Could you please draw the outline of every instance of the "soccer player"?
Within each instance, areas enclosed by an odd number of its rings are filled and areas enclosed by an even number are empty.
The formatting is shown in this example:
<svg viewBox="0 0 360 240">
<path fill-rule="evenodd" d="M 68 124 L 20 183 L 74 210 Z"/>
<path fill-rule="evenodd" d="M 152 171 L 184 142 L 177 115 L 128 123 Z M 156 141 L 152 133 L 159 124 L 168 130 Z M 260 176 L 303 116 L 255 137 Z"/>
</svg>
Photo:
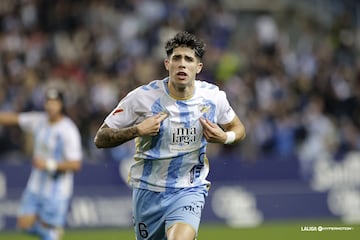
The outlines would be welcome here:
<svg viewBox="0 0 360 240">
<path fill-rule="evenodd" d="M 97 147 L 102 148 L 114 147 L 135 138 L 136 150 L 134 157 L 135 161 L 130 170 L 129 177 L 129 183 L 133 189 L 133 212 L 135 233 L 138 240 L 145 239 L 192 240 L 196 238 L 200 221 L 201 214 L 210 184 L 206 178 L 209 171 L 209 166 L 206 151 L 207 142 L 226 144 L 231 144 L 242 140 L 245 136 L 245 130 L 242 123 L 231 107 L 224 92 L 214 85 L 200 80 L 196 80 L 196 76 L 203 68 L 202 58 L 205 51 L 205 43 L 186 31 L 178 33 L 166 43 L 165 48 L 167 56 L 164 62 L 165 67 L 169 74 L 165 79 L 152 81 L 131 91 L 106 118 L 96 134 L 94 141 Z"/>
<path fill-rule="evenodd" d="M 42 240 L 57 240 L 61 238 L 66 217 L 68 210 L 70 198 L 73 190 L 73 174 L 81 168 L 82 152 L 82 148 L 79 131 L 73 121 L 65 115 L 64 110 L 63 93 L 57 89 L 51 88 L 46 91 L 45 112 L 30 112 L 22 113 L 0 112 L 0 125 L 14 125 L 18 124 L 23 130 L 32 134 L 34 147 L 33 151 L 32 166 L 32 170 L 26 187 L 23 193 L 17 223 L 18 227 L 30 234 L 38 235 Z"/>
</svg>

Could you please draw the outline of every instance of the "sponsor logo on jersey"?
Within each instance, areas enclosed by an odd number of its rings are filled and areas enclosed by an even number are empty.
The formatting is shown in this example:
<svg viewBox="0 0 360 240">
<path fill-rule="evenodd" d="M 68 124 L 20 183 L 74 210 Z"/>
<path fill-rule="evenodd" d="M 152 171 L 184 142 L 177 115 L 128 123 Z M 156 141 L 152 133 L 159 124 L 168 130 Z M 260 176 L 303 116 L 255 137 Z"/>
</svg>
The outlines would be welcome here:
<svg viewBox="0 0 360 240">
<path fill-rule="evenodd" d="M 124 111 L 124 109 L 118 108 L 120 109 L 117 109 L 111 114 L 114 115 L 116 114 Z"/>
<path fill-rule="evenodd" d="M 184 145 L 188 145 L 196 142 L 196 139 L 197 131 L 196 127 L 192 127 L 188 128 L 173 128 L 171 131 L 171 144 Z"/>
</svg>

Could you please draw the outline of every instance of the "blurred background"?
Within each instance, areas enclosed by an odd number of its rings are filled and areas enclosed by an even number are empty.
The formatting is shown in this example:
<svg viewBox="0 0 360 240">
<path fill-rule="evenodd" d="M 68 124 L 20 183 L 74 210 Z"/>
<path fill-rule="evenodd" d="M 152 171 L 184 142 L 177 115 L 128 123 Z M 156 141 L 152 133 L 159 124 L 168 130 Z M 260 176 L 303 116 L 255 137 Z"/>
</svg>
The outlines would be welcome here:
<svg viewBox="0 0 360 240">
<path fill-rule="evenodd" d="M 44 89 L 52 84 L 65 90 L 67 112 L 80 128 L 85 155 L 83 170 L 76 175 L 75 194 L 67 222 L 70 228 L 103 227 L 131 227 L 131 207 L 130 190 L 124 181 L 133 149 L 132 142 L 110 150 L 97 150 L 93 143 L 94 134 L 106 116 L 127 92 L 154 79 L 163 79 L 167 73 L 163 66 L 165 41 L 180 30 L 186 30 L 199 36 L 208 44 L 204 62 L 204 68 L 198 79 L 214 83 L 227 92 L 228 99 L 247 128 L 247 139 L 235 146 L 210 145 L 208 151 L 211 167 L 209 178 L 213 182 L 203 215 L 203 223 L 224 223 L 234 227 L 249 227 L 272 221 L 337 219 L 347 224 L 360 224 L 360 83 L 360 2 L 353 0 L 265 0 L 240 1 L 234 0 L 173 1 L 157 0 L 0 0 L 0 111 L 23 111 L 42 110 Z M 14 230 L 16 209 L 30 170 L 31 140 L 16 127 L 0 127 L 0 230 Z"/>
</svg>

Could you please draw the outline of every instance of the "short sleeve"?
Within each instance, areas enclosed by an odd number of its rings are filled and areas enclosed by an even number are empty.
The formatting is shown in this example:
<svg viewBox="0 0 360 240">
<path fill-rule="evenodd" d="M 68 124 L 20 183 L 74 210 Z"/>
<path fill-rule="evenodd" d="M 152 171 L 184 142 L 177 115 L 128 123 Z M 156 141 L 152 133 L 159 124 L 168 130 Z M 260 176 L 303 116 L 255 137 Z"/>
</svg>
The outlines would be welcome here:
<svg viewBox="0 0 360 240">
<path fill-rule="evenodd" d="M 136 109 L 140 106 L 137 106 L 136 95 L 137 95 L 135 91 L 134 91 L 130 93 L 120 101 L 116 108 L 106 117 L 104 122 L 111 128 L 122 128 L 130 126 L 134 124 L 138 116 L 137 112 L 136 114 Z"/>
<path fill-rule="evenodd" d="M 64 155 L 65 159 L 75 161 L 79 161 L 82 159 L 83 155 L 82 150 L 81 137 L 79 132 L 77 128 L 74 124 L 72 124 L 65 133 L 65 140 L 64 145 L 65 143 L 64 150 Z"/>
<path fill-rule="evenodd" d="M 19 125 L 22 130 L 27 132 L 31 132 L 32 133 L 36 131 L 37 127 L 41 125 L 42 123 L 46 121 L 47 117 L 45 113 L 39 112 L 28 112 L 24 113 L 20 113 L 19 116 Z"/>
<path fill-rule="evenodd" d="M 235 113 L 233 109 L 230 105 L 229 101 L 227 100 L 226 93 L 223 91 L 219 91 L 219 95 L 217 104 L 218 114 L 217 118 L 218 120 L 218 124 L 226 124 L 231 122 L 234 118 L 236 114 Z"/>
</svg>

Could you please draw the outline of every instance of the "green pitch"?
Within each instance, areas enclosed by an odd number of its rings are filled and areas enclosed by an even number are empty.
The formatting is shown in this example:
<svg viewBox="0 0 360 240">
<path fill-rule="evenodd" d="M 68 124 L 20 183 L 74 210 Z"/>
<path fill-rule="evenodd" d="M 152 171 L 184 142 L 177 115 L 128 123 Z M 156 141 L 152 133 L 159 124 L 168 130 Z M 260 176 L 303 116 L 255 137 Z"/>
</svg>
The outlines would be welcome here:
<svg viewBox="0 0 360 240">
<path fill-rule="evenodd" d="M 360 240 L 360 225 L 354 225 L 344 224 L 337 221 L 290 221 L 286 222 L 266 223 L 258 227 L 252 228 L 231 228 L 221 225 L 207 225 L 203 224 L 200 228 L 199 233 L 198 240 L 243 240 L 262 240 L 272 239 L 281 240 L 317 240 L 321 239 L 332 240 Z M 109 240 L 135 240 L 132 229 L 104 229 L 94 228 L 96 229 L 76 230 L 68 230 L 65 234 L 63 240 L 100 240 L 104 239 Z M 0 233 L 0 240 L 16 239 L 17 240 L 34 240 L 38 238 L 31 237 L 18 233 Z M 317 230 L 320 225 L 324 229 L 321 231 Z M 338 229 L 331 229 L 331 227 L 338 227 Z"/>
</svg>

